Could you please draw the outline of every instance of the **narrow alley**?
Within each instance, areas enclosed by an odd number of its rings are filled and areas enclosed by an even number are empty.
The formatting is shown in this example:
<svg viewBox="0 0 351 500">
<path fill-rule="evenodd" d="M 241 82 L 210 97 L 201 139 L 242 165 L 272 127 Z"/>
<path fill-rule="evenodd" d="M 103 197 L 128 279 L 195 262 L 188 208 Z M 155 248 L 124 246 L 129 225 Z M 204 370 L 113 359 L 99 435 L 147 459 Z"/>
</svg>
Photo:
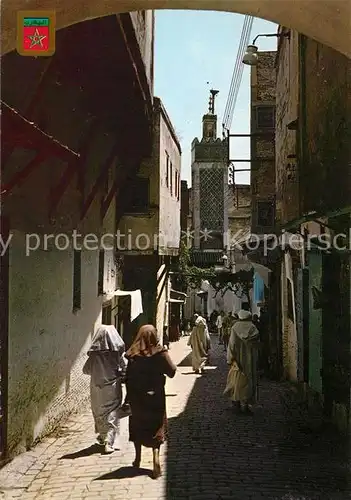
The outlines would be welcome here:
<svg viewBox="0 0 351 500">
<path fill-rule="evenodd" d="M 110 455 L 102 455 L 98 446 L 94 445 L 94 429 L 90 409 L 84 408 L 49 438 L 45 439 L 30 451 L 16 458 L 0 472 L 2 499 L 19 498 L 25 500 L 74 499 L 135 500 L 139 498 L 146 500 L 166 499 L 171 500 L 261 499 L 292 500 L 343 500 L 350 497 L 347 488 L 348 462 L 340 440 L 326 432 L 322 435 L 308 430 L 303 412 L 292 402 L 285 385 L 271 382 L 261 382 L 260 387 L 260 405 L 253 416 L 236 416 L 231 413 L 226 399 L 222 396 L 227 370 L 222 346 L 218 346 L 217 336 L 212 337 L 211 363 L 204 376 L 194 375 L 191 369 L 186 337 L 171 345 L 171 354 L 178 367 L 176 378 L 167 381 L 166 388 L 170 435 L 168 445 L 162 451 L 163 477 L 157 481 L 151 480 L 152 453 L 144 449 L 141 471 L 132 468 L 133 446 L 128 442 L 127 419 L 122 420 L 122 450 Z"/>
</svg>

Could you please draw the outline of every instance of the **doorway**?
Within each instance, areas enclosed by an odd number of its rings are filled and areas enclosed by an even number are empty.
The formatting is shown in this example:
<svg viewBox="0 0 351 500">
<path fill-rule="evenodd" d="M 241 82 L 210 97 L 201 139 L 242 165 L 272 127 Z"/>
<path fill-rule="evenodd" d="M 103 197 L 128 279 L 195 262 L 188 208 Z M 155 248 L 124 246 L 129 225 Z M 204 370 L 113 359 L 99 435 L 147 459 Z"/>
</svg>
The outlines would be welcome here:
<svg viewBox="0 0 351 500">
<path fill-rule="evenodd" d="M 322 256 L 320 250 L 312 248 L 308 255 L 309 287 L 309 325 L 308 329 L 309 333 L 309 385 L 317 394 L 323 394 L 322 371 L 323 364 L 322 325 L 322 310 L 315 302 L 313 290 L 321 291 L 322 285 Z"/>
</svg>

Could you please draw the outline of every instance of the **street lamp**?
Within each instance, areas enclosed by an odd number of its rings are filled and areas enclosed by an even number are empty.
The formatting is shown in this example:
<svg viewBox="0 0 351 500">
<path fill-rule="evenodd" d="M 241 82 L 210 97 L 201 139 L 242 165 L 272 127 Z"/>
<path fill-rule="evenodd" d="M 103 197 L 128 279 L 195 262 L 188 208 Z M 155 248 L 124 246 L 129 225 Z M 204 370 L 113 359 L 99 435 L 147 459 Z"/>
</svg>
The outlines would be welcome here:
<svg viewBox="0 0 351 500">
<path fill-rule="evenodd" d="M 260 37 L 262 36 L 267 37 L 276 37 L 280 38 L 284 37 L 290 39 L 290 32 L 281 32 L 283 33 L 264 34 L 260 34 L 255 37 L 251 45 L 248 45 L 246 52 L 244 55 L 242 62 L 247 65 L 253 66 L 257 65 L 258 56 L 257 51 L 258 53 L 258 48 L 255 44 L 256 40 Z"/>
</svg>

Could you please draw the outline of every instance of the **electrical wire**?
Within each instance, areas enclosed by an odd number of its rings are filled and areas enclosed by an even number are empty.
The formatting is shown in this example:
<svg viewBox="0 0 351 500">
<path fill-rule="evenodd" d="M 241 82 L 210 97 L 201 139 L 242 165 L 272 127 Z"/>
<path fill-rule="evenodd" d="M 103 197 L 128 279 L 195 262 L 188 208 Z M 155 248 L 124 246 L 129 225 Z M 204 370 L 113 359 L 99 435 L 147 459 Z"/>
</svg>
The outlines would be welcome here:
<svg viewBox="0 0 351 500">
<path fill-rule="evenodd" d="M 241 53 L 244 39 L 247 28 L 248 20 L 249 16 L 245 16 L 242 30 L 239 44 L 237 56 L 233 72 L 229 91 L 226 105 L 224 113 L 224 117 L 223 124 L 226 128 L 230 117 L 230 110 L 232 103 L 235 87 L 237 79 L 238 65 L 238 57 Z"/>
<path fill-rule="evenodd" d="M 242 30 L 235 64 L 232 76 L 228 97 L 224 113 L 223 126 L 224 129 L 229 130 L 231 126 L 238 94 L 241 84 L 244 66 L 242 62 L 243 57 L 250 38 L 254 18 L 251 16 L 245 16 Z"/>
<path fill-rule="evenodd" d="M 236 102 L 242 79 L 242 76 L 244 67 L 242 61 L 243 56 L 245 52 L 247 45 L 251 32 L 253 22 L 253 18 L 251 16 L 247 16 L 246 22 L 244 24 L 236 61 L 233 73 L 231 86 L 228 98 L 227 110 L 224 122 L 225 127 L 228 131 L 231 126 L 235 108 Z"/>
</svg>

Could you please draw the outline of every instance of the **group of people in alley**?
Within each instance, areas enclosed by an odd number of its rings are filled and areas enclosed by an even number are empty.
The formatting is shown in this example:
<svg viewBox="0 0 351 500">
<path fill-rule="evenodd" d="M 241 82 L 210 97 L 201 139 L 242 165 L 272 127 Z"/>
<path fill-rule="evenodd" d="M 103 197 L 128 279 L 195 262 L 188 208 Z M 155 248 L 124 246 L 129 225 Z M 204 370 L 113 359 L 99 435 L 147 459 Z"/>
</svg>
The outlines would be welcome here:
<svg viewBox="0 0 351 500">
<path fill-rule="evenodd" d="M 211 318 L 211 326 L 215 326 L 218 332 L 219 344 L 224 346 L 226 353 L 229 369 L 226 386 L 224 392 L 232 402 L 234 410 L 252 414 L 252 407 L 257 400 L 259 358 L 261 367 L 267 366 L 263 361 L 265 352 L 259 354 L 261 347 L 258 316 L 252 317 L 248 303 L 244 303 L 238 314 L 229 313 L 225 315 L 220 313 Z M 195 373 L 204 373 L 204 368 L 207 363 L 211 346 L 209 331 L 206 319 L 196 314 L 193 328 L 188 343 L 192 350 L 192 366 Z M 262 321 L 266 315 L 262 314 Z"/>
<path fill-rule="evenodd" d="M 168 347 L 161 345 L 156 329 L 153 325 L 143 325 L 139 330 L 130 348 L 126 351 L 125 343 L 113 325 L 102 325 L 97 329 L 88 353 L 88 358 L 83 368 L 83 373 L 90 376 L 90 385 L 91 405 L 97 437 L 97 444 L 104 447 L 105 453 L 111 453 L 120 448 L 120 419 L 124 416 L 129 416 L 129 440 L 134 443 L 135 453 L 134 467 L 140 467 L 142 446 L 153 449 L 153 478 L 158 478 L 161 474 L 159 455 L 160 446 L 166 439 L 167 427 L 165 385 L 166 377 L 174 378 L 177 368 L 169 356 Z M 259 332 L 252 319 L 248 308 L 244 306 L 237 316 L 230 314 L 226 317 L 218 316 L 217 323 L 220 343 L 226 347 L 229 371 L 224 394 L 230 398 L 235 408 L 245 412 L 251 412 L 251 405 L 255 403 L 257 391 L 257 371 Z M 203 375 L 205 366 L 209 361 L 211 339 L 206 319 L 196 313 L 188 344 L 191 348 L 192 366 L 195 373 Z M 125 396 L 123 401 L 123 384 L 125 384 Z"/>
</svg>

